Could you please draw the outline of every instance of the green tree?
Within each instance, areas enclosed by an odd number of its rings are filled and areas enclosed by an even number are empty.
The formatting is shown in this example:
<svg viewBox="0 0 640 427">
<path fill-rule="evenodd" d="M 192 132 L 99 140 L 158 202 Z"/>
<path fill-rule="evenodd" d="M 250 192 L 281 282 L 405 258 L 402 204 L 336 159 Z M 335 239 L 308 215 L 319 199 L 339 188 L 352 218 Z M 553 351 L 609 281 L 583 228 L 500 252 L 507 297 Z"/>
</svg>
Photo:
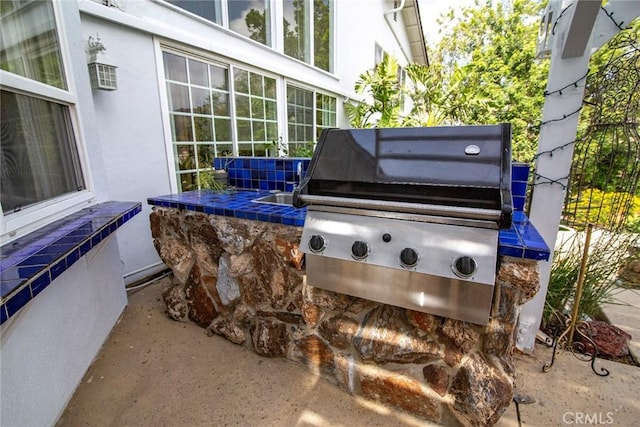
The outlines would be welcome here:
<svg viewBox="0 0 640 427">
<path fill-rule="evenodd" d="M 548 61 L 535 59 L 537 34 L 539 21 L 538 16 L 542 6 L 542 1 L 518 0 L 507 0 L 500 2 L 488 0 L 476 0 L 474 6 L 461 9 L 457 12 L 452 9 L 439 20 L 444 26 L 443 37 L 430 54 L 430 61 L 441 67 L 442 91 L 448 95 L 448 114 L 459 109 L 461 113 L 458 118 L 466 124 L 481 124 L 507 122 L 512 124 L 513 157 L 521 161 L 530 161 L 535 153 L 538 139 L 538 123 L 541 117 L 548 71 Z"/>
</svg>

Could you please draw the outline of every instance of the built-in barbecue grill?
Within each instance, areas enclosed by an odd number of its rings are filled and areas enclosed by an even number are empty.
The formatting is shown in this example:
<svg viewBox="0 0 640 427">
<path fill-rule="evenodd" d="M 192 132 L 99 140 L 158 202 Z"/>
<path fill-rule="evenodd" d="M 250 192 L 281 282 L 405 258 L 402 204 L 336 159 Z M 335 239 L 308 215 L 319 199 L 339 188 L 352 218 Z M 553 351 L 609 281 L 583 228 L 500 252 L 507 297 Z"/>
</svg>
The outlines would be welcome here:
<svg viewBox="0 0 640 427">
<path fill-rule="evenodd" d="M 479 324 L 486 324 L 490 313 L 497 262 L 498 231 L 511 225 L 512 206 L 511 195 L 510 124 L 500 125 L 347 130 L 333 129 L 323 131 L 305 177 L 294 192 L 293 202 L 296 207 L 308 206 L 300 249 L 306 253 L 307 284 L 313 286 L 389 304 Z"/>
</svg>

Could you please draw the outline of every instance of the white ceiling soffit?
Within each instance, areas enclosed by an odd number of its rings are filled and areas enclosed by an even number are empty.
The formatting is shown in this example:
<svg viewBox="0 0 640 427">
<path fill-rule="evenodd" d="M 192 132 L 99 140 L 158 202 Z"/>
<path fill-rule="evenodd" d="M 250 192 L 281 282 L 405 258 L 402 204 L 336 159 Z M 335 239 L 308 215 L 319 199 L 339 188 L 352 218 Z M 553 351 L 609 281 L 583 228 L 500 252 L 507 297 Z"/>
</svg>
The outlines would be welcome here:
<svg viewBox="0 0 640 427">
<path fill-rule="evenodd" d="M 427 54 L 424 34 L 421 21 L 419 8 L 416 0 L 405 0 L 405 6 L 402 10 L 402 14 L 410 44 L 410 49 L 414 62 L 428 65 L 428 58 Z"/>
</svg>

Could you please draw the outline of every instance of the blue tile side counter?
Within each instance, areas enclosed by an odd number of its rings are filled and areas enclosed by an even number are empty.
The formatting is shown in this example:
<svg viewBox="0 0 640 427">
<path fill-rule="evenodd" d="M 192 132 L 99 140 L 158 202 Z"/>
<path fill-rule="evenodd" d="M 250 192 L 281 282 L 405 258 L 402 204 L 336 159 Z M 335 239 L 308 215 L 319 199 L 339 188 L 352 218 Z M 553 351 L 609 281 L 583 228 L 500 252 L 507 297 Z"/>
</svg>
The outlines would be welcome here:
<svg viewBox="0 0 640 427">
<path fill-rule="evenodd" d="M 0 247 L 0 288 L 1 294 L 0 325 L 15 314 L 83 256 L 141 211 L 141 202 L 105 202 L 81 210 L 43 227 L 21 238 Z"/>
<path fill-rule="evenodd" d="M 194 191 L 149 198 L 148 203 L 152 205 L 232 217 L 303 227 L 306 214 L 306 208 L 297 209 L 291 206 L 260 204 L 251 201 L 270 194 L 267 190 L 251 190 L 232 192 L 225 194 L 218 194 L 208 190 L 194 190 Z M 550 250 L 540 235 L 524 213 L 520 211 L 515 211 L 513 217 L 513 223 L 510 229 L 501 230 L 499 234 L 499 255 L 538 260 L 549 260 Z"/>
</svg>

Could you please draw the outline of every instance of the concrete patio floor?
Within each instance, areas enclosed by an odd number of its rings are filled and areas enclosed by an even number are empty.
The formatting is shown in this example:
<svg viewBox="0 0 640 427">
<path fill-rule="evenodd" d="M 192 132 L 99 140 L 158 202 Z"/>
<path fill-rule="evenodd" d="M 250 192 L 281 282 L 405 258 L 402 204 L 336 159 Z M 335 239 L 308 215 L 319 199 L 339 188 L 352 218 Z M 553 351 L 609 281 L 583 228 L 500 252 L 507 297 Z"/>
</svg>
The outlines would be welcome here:
<svg viewBox="0 0 640 427">
<path fill-rule="evenodd" d="M 169 279 L 163 279 L 152 285 L 129 293 L 129 305 L 79 386 L 58 422 L 59 426 L 376 426 L 425 426 L 434 425 L 402 412 L 350 395 L 291 361 L 261 357 L 218 336 L 208 337 L 203 329 L 191 323 L 174 322 L 165 315 L 161 294 Z M 593 424 L 620 426 L 636 425 L 640 417 L 640 368 L 601 360 L 596 363 L 612 372 L 608 377 L 599 377 L 592 372 L 588 363 L 578 361 L 569 353 L 561 354 L 549 373 L 541 373 L 541 366 L 551 355 L 551 350 L 539 344 L 533 355 L 515 354 L 517 391 L 534 399 L 535 403 L 519 405 L 521 425 L 539 426 Z M 511 404 L 497 426 L 519 426 L 515 404 Z"/>
</svg>

